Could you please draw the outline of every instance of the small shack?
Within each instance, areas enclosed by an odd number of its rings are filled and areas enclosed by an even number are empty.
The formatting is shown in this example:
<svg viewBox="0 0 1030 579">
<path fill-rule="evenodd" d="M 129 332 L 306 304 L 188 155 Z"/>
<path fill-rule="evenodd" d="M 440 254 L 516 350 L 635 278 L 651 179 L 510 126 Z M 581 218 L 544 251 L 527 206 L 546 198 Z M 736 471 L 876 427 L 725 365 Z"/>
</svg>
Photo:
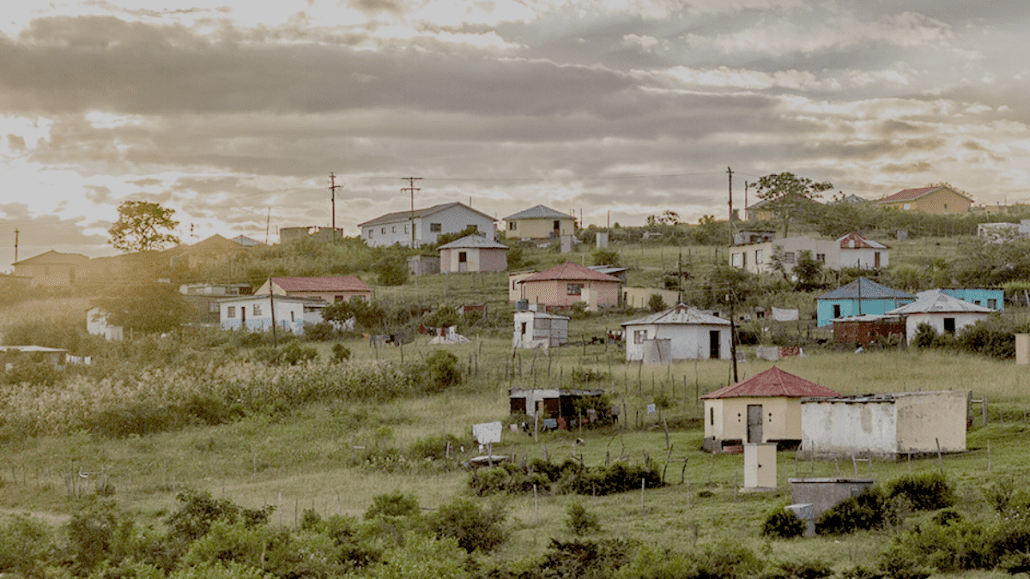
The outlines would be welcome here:
<svg viewBox="0 0 1030 579">
<path fill-rule="evenodd" d="M 674 307 L 651 315 L 622 323 L 626 335 L 626 361 L 643 361 L 651 340 L 669 340 L 668 356 L 662 363 L 677 360 L 700 359 L 731 359 L 731 322 L 705 313 L 697 309 L 681 303 Z"/>
<path fill-rule="evenodd" d="M 793 448 L 802 441 L 801 399 L 814 396 L 839 397 L 839 393 L 784 371 L 775 366 L 748 379 L 701 396 L 704 403 L 705 433 L 704 450 L 720 452 L 727 446 L 738 446 L 744 443 L 766 443 L 775 442 L 781 448 Z"/>
<path fill-rule="evenodd" d="M 891 459 L 912 455 L 929 455 L 937 452 L 948 453 L 964 452 L 966 448 L 966 435 L 968 391 L 936 391 L 867 395 L 847 397 L 807 398 L 801 401 L 802 451 L 808 456 L 827 457 L 850 455 L 869 455 Z"/>
<path fill-rule="evenodd" d="M 498 272 L 507 270 L 507 246 L 483 236 L 472 234 L 443 245 L 438 248 L 440 259 L 440 273 Z"/>
<path fill-rule="evenodd" d="M 941 290 L 932 290 L 920 293 L 917 300 L 909 304 L 887 312 L 891 315 L 906 315 L 906 334 L 908 343 L 912 342 L 921 324 L 929 324 L 938 334 L 958 334 L 962 329 L 979 321 L 988 319 L 994 310 L 959 299 L 948 294 Z"/>
<path fill-rule="evenodd" d="M 558 428 L 571 424 L 578 418 L 588 418 L 592 416 L 598 419 L 607 419 L 608 412 L 606 408 L 596 408 L 600 404 L 605 391 L 601 389 L 592 390 L 570 389 L 548 389 L 514 388 L 509 390 L 510 406 L 510 413 L 514 415 L 523 414 L 531 418 L 554 419 Z M 597 403 L 592 405 L 593 413 L 582 411 L 582 406 L 576 402 L 588 398 L 597 398 Z"/>
<path fill-rule="evenodd" d="M 67 350 L 42 346 L 28 345 L 22 345 L 20 346 L 0 346 L 0 372 L 7 372 L 14 363 L 19 357 L 27 356 L 36 361 L 46 361 L 52 366 L 57 369 L 64 369 L 67 359 Z"/>
<path fill-rule="evenodd" d="M 546 313 L 542 311 L 527 310 L 515 311 L 514 317 L 514 326 L 513 347 L 532 348 L 543 348 L 547 349 L 554 346 L 560 346 L 568 342 L 569 328 L 569 317 Z"/>
<path fill-rule="evenodd" d="M 906 329 L 905 316 L 869 315 L 832 319 L 834 340 L 835 344 L 851 346 L 867 345 L 875 343 L 888 343 L 893 340 L 900 344 L 905 337 Z"/>
</svg>

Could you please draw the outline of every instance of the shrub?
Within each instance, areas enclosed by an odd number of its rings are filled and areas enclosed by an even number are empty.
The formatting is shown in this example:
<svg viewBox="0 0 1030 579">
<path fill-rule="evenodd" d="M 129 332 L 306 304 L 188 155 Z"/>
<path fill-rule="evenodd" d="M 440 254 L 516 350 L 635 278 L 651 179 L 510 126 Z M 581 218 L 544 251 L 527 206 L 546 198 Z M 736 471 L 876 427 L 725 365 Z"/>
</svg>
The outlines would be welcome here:
<svg viewBox="0 0 1030 579">
<path fill-rule="evenodd" d="M 877 487 L 872 487 L 858 496 L 846 499 L 823 513 L 816 523 L 816 533 L 822 535 L 843 535 L 859 530 L 869 530 L 883 528 L 895 520 L 885 494 Z"/>
<path fill-rule="evenodd" d="M 391 493 L 379 495 L 373 497 L 373 503 L 365 513 L 364 518 L 368 520 L 380 517 L 414 517 L 419 515 L 421 511 L 417 499 L 412 495 L 406 494 L 398 490 Z"/>
<path fill-rule="evenodd" d="M 833 575 L 833 569 L 831 564 L 825 561 L 814 559 L 801 559 L 799 560 L 786 560 L 777 562 L 772 569 L 766 572 L 763 576 L 764 579 L 821 579 Z"/>
<path fill-rule="evenodd" d="M 655 312 L 655 313 L 663 311 L 667 307 L 663 298 L 660 294 L 655 293 L 651 295 L 648 301 L 648 308 L 651 312 Z"/>
<path fill-rule="evenodd" d="M 493 503 L 487 507 L 483 507 L 473 499 L 468 497 L 459 497 L 453 501 L 440 506 L 437 510 L 427 517 L 427 526 L 439 538 L 454 538 L 463 549 L 470 553 L 477 550 L 488 552 L 502 545 L 507 540 L 507 530 L 505 526 L 506 516 L 500 503 Z"/>
<path fill-rule="evenodd" d="M 441 350 L 436 350 L 426 357 L 424 372 L 424 380 L 430 393 L 440 392 L 452 386 L 461 384 L 463 379 L 457 358 L 454 354 Z"/>
<path fill-rule="evenodd" d="M 936 517 L 916 525 L 912 530 L 900 532 L 893 535 L 883 560 L 892 565 L 916 569 L 928 567 L 947 573 L 964 570 L 993 568 L 999 559 L 992 548 L 990 531 L 980 523 L 963 518 L 954 511 L 949 511 L 950 516 Z"/>
<path fill-rule="evenodd" d="M 766 537 L 785 539 L 790 539 L 803 536 L 806 530 L 806 524 L 804 520 L 797 516 L 794 512 L 787 510 L 783 507 L 779 507 L 772 510 L 767 516 L 762 527 L 762 535 Z"/>
<path fill-rule="evenodd" d="M 332 349 L 332 358 L 335 362 L 340 363 L 347 361 L 351 358 L 351 351 L 347 347 L 339 343 L 335 343 Z"/>
<path fill-rule="evenodd" d="M 43 576 L 42 570 L 54 545 L 54 540 L 50 529 L 44 524 L 33 519 L 21 516 L 17 516 L 4 524 L 0 526 L 0 573 L 12 572 L 17 575 L 22 575 L 28 577 L 39 577 Z"/>
<path fill-rule="evenodd" d="M 926 348 L 933 347 L 938 336 L 936 331 L 929 323 L 922 323 L 917 326 L 916 331 L 911 343 L 914 346 L 918 348 Z"/>
<path fill-rule="evenodd" d="M 456 449 L 460 444 L 459 439 L 453 435 L 435 436 L 417 439 L 408 449 L 408 456 L 412 458 L 427 458 L 437 460 L 446 458 L 446 451 L 448 444 L 452 449 Z"/>
<path fill-rule="evenodd" d="M 599 516 L 595 513 L 589 512 L 579 500 L 570 503 L 566 509 L 566 528 L 573 534 L 577 536 L 582 536 L 591 533 L 600 532 Z"/>
<path fill-rule="evenodd" d="M 606 579 L 613 576 L 629 560 L 630 546 L 626 541 L 617 539 L 597 540 L 575 540 L 566 542 L 553 538 L 539 565 L 541 577 L 573 577 L 585 579 Z"/>
<path fill-rule="evenodd" d="M 178 493 L 176 499 L 180 504 L 179 508 L 169 516 L 168 521 L 171 536 L 180 539 L 186 543 L 192 542 L 207 533 L 215 522 L 230 524 L 240 522 L 249 527 L 265 525 L 275 508 L 270 506 L 252 510 L 241 507 L 225 499 L 214 499 L 209 492 L 186 489 Z"/>
<path fill-rule="evenodd" d="M 933 472 L 904 475 L 891 480 L 885 485 L 885 491 L 889 499 L 900 497 L 908 500 L 914 509 L 920 511 L 936 510 L 952 506 L 956 499 L 953 489 L 942 473 Z"/>
</svg>

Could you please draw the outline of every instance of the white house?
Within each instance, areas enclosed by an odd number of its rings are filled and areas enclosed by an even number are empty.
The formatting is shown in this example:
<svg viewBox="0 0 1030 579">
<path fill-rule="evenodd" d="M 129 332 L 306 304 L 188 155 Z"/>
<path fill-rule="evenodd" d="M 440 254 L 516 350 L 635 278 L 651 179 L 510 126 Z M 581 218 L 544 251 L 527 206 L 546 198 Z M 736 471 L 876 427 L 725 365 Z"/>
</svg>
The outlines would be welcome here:
<svg viewBox="0 0 1030 579">
<path fill-rule="evenodd" d="M 478 235 L 472 234 L 443 245 L 438 248 L 440 255 L 440 273 L 489 272 L 498 272 L 507 270 L 507 255 L 508 247 L 494 240 Z"/>
<path fill-rule="evenodd" d="M 729 359 L 731 355 L 731 321 L 710 315 L 681 303 L 670 309 L 645 317 L 623 323 L 627 361 L 643 361 L 645 344 L 649 340 L 670 340 L 670 355 L 672 360 L 699 359 Z"/>
<path fill-rule="evenodd" d="M 396 244 L 404 246 L 417 246 L 435 244 L 440 235 L 460 232 L 471 226 L 475 226 L 478 232 L 492 240 L 495 235 L 495 221 L 493 217 L 458 202 L 434 205 L 428 208 L 393 212 L 364 223 L 359 224 L 362 239 L 371 247 L 390 246 Z"/>
<path fill-rule="evenodd" d="M 551 314 L 541 311 L 524 310 L 516 311 L 513 317 L 514 321 L 513 347 L 521 347 L 526 348 L 559 346 L 568 342 L 569 322 L 569 317 Z"/>
<path fill-rule="evenodd" d="M 886 312 L 887 315 L 906 315 L 906 337 L 909 344 L 913 341 L 919 325 L 926 323 L 935 329 L 938 334 L 946 333 L 957 334 L 965 327 L 990 317 L 994 310 L 959 299 L 949 295 L 941 290 L 932 290 L 918 293 L 914 302 Z"/>
<path fill-rule="evenodd" d="M 807 398 L 801 400 L 802 451 L 806 454 L 820 456 L 849 455 L 853 453 L 860 456 L 870 454 L 880 457 L 893 458 L 913 454 L 918 455 L 935 453 L 939 447 L 941 452 L 961 452 L 966 450 L 967 391 L 939 391 L 935 392 L 911 392 L 847 397 Z"/>
<path fill-rule="evenodd" d="M 840 248 L 840 268 L 872 269 L 876 270 L 889 267 L 889 255 L 890 247 L 878 242 L 864 237 L 855 233 L 850 233 L 836 240 Z"/>
<path fill-rule="evenodd" d="M 258 296 L 244 296 L 219 300 L 219 313 L 220 327 L 225 330 L 267 331 L 273 327 L 273 305 L 274 307 L 274 323 L 277 328 L 297 334 L 303 334 L 305 323 L 318 323 L 322 321 L 321 309 L 329 304 L 320 299 L 288 297 L 267 294 Z"/>
<path fill-rule="evenodd" d="M 829 269 L 836 270 L 840 269 L 840 244 L 831 240 L 813 239 L 806 236 L 797 236 L 744 245 L 730 247 L 730 265 L 755 274 L 775 272 L 773 256 L 777 254 L 787 274 L 791 273 L 802 251 L 809 251 L 812 257 Z"/>
<path fill-rule="evenodd" d="M 124 331 L 122 327 L 113 325 L 108 323 L 108 313 L 97 306 L 87 311 L 87 330 L 90 335 L 100 336 L 108 340 L 122 340 L 124 336 Z"/>
</svg>

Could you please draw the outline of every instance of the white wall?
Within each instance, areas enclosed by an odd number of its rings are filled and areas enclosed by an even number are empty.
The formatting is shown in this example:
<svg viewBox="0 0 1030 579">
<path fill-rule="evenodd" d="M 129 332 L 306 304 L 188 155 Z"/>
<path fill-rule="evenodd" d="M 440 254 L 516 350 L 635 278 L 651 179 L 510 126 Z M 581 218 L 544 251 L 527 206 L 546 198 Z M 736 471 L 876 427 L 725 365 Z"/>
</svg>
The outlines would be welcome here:
<svg viewBox="0 0 1030 579">
<path fill-rule="evenodd" d="M 700 325 L 693 325 L 651 324 L 639 325 L 635 324 L 624 326 L 625 332 L 626 361 L 638 361 L 643 359 L 643 344 L 635 343 L 634 332 L 643 330 L 647 332 L 646 339 L 671 339 L 671 356 L 673 360 L 709 359 L 710 353 L 709 331 L 720 331 L 720 359 L 730 359 L 730 326 Z"/>
<path fill-rule="evenodd" d="M 439 235 L 460 232 L 470 225 L 476 225 L 479 232 L 491 239 L 495 238 L 495 225 L 492 219 L 462 206 L 454 206 L 428 216 L 418 217 L 414 220 L 416 243 L 422 245 L 435 243 Z M 411 220 L 404 218 L 394 223 L 362 227 L 361 236 L 370 247 L 389 246 L 396 244 L 411 246 L 412 235 L 410 228 Z M 433 224 L 439 224 L 441 231 L 437 232 L 431 231 Z M 372 236 L 368 237 L 371 230 Z"/>
<path fill-rule="evenodd" d="M 991 313 L 971 312 L 965 313 L 919 313 L 909 314 L 906 320 L 906 333 L 907 341 L 910 345 L 916 334 L 918 326 L 923 323 L 929 324 L 940 334 L 944 334 L 944 318 L 955 318 L 955 333 L 958 334 L 967 326 L 974 324 L 978 321 L 988 319 Z"/>
<path fill-rule="evenodd" d="M 805 401 L 801 403 L 802 450 L 807 453 L 814 452 L 818 455 L 849 455 L 853 451 L 865 453 L 870 451 L 879 456 L 893 456 L 897 450 L 897 413 L 895 404 L 891 401 L 871 402 L 837 402 Z"/>
</svg>

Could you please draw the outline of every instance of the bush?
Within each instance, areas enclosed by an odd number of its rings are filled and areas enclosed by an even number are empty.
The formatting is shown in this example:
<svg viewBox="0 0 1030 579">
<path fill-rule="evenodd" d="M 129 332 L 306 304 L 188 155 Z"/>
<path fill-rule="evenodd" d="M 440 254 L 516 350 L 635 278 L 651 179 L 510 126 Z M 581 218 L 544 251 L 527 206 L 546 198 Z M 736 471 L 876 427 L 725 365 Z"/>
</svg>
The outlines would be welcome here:
<svg viewBox="0 0 1030 579">
<path fill-rule="evenodd" d="M 648 309 L 652 312 L 656 313 L 665 310 L 667 307 L 663 298 L 660 294 L 655 293 L 651 295 L 648 301 Z"/>
<path fill-rule="evenodd" d="M 448 388 L 462 383 L 463 377 L 458 364 L 458 359 L 454 354 L 441 350 L 437 350 L 428 355 L 425 361 L 424 382 L 426 384 L 428 393 L 434 393 L 442 391 Z"/>
<path fill-rule="evenodd" d="M 417 499 L 412 495 L 406 494 L 397 490 L 391 493 L 374 496 L 372 504 L 365 513 L 364 518 L 368 520 L 380 517 L 417 517 L 421 512 Z"/>
<path fill-rule="evenodd" d="M 347 361 L 351 358 L 351 350 L 342 344 L 338 343 L 333 345 L 332 352 L 332 358 L 335 362 L 340 363 Z"/>
<path fill-rule="evenodd" d="M 441 506 L 427 517 L 427 527 L 439 538 L 455 538 L 459 545 L 469 553 L 477 550 L 489 552 L 504 544 L 507 538 L 507 530 L 504 525 L 506 517 L 502 507 L 498 502 L 484 508 L 471 497 L 460 497 Z"/>
<path fill-rule="evenodd" d="M 844 500 L 822 514 L 816 523 L 816 533 L 822 535 L 841 535 L 860 530 L 870 530 L 884 528 L 895 520 L 894 515 L 887 499 L 882 490 L 877 487 L 872 487 L 856 497 L 852 497 Z"/>
<path fill-rule="evenodd" d="M 599 518 L 597 514 L 588 511 L 579 500 L 570 503 L 566 509 L 566 528 L 573 534 L 577 536 L 582 536 L 591 533 L 600 532 L 601 528 L 599 522 Z"/>
<path fill-rule="evenodd" d="M 911 343 L 914 346 L 918 348 L 928 348 L 933 347 L 938 336 L 936 331 L 929 323 L 922 323 L 917 326 L 916 331 Z"/>
<path fill-rule="evenodd" d="M 806 530 L 806 522 L 793 512 L 781 507 L 771 510 L 767 516 L 762 527 L 762 535 L 766 537 L 785 539 L 790 539 L 803 536 Z"/>
<path fill-rule="evenodd" d="M 831 564 L 825 561 L 813 559 L 801 559 L 799 560 L 787 560 L 777 562 L 770 571 L 766 572 L 763 576 L 764 579 L 821 579 L 833 575 L 833 569 Z"/>
<path fill-rule="evenodd" d="M 417 439 L 409 448 L 407 453 L 410 458 L 417 459 L 429 459 L 438 460 L 446 458 L 446 451 L 448 444 L 453 449 L 457 449 L 460 444 L 460 440 L 453 435 L 435 436 Z"/>
<path fill-rule="evenodd" d="M 54 545 L 54 540 L 50 529 L 44 524 L 33 519 L 21 516 L 17 516 L 6 523 L 0 526 L 0 574 L 9 572 L 27 577 L 43 577 L 43 568 Z"/>
<path fill-rule="evenodd" d="M 629 560 L 630 546 L 626 541 L 617 539 L 599 540 L 575 540 L 566 542 L 552 538 L 548 548 L 539 564 L 540 577 L 572 577 L 584 579 L 609 579 Z"/>
<path fill-rule="evenodd" d="M 936 472 L 903 475 L 887 482 L 884 489 L 889 499 L 894 499 L 900 497 L 908 500 L 914 510 L 921 511 L 937 510 L 953 506 L 956 500 L 955 493 L 943 474 Z"/>
</svg>

